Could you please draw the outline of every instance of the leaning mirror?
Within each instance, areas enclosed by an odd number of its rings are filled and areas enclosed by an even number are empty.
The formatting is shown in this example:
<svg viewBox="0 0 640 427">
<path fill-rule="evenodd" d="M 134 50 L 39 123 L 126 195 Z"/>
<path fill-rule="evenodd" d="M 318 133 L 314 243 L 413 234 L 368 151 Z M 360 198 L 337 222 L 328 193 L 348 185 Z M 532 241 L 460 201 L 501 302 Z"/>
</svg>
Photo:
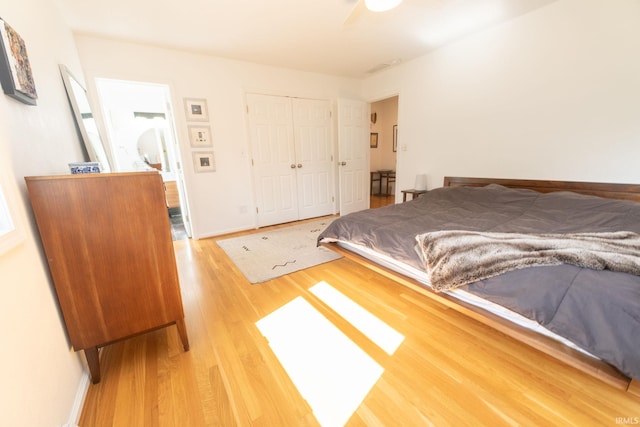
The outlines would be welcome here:
<svg viewBox="0 0 640 427">
<path fill-rule="evenodd" d="M 60 70 L 73 114 L 83 143 L 90 160 L 99 163 L 102 172 L 111 172 L 110 163 L 98 130 L 97 124 L 93 115 L 91 109 L 85 88 L 82 85 L 71 73 L 65 65 L 60 65 Z"/>
</svg>

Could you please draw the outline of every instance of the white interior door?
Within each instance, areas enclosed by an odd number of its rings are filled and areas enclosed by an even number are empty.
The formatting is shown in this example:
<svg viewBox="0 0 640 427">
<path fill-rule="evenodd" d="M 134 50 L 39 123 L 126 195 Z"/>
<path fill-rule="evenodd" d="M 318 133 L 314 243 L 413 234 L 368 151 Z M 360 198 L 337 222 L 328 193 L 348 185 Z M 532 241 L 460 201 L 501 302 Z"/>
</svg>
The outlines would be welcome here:
<svg viewBox="0 0 640 427">
<path fill-rule="evenodd" d="M 332 140 L 331 133 L 331 109 L 329 101 L 305 99 L 253 94 L 248 94 L 247 99 L 248 103 L 250 136 L 257 209 L 257 223 L 259 227 L 326 215 L 334 213 Z"/>
<path fill-rule="evenodd" d="M 333 188 L 331 129 L 331 107 L 329 101 L 293 98 L 292 100 L 297 177 L 299 220 L 332 214 L 334 209 Z"/>
<path fill-rule="evenodd" d="M 247 98 L 249 113 L 249 125 L 252 150 L 252 158 L 257 210 L 257 223 L 259 227 L 298 220 L 298 208 L 296 175 L 297 165 L 295 154 L 292 113 L 290 99 L 285 97 L 249 94 Z"/>
<path fill-rule="evenodd" d="M 349 213 L 369 208 L 369 182 L 370 178 L 369 167 L 369 104 L 361 101 L 338 99 L 338 135 L 339 153 L 338 160 L 339 166 L 340 214 L 345 215 Z"/>
</svg>

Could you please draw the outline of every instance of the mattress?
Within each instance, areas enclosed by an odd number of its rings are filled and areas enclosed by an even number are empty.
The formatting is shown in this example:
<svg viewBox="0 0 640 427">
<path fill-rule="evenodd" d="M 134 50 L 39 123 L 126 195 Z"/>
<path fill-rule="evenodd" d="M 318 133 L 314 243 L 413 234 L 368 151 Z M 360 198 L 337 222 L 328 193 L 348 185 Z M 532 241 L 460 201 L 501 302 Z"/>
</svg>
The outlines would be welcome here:
<svg viewBox="0 0 640 427">
<path fill-rule="evenodd" d="M 599 359 L 587 351 L 561 336 L 550 331 L 538 323 L 504 307 L 461 289 L 457 289 L 443 292 L 451 297 L 487 311 L 509 321 L 527 329 L 548 337 L 595 359 Z M 375 263 L 420 283 L 426 287 L 431 288 L 427 274 L 423 271 L 397 261 L 384 255 L 371 250 L 365 247 L 356 245 L 352 243 L 325 238 L 323 243 L 334 243 Z"/>
<path fill-rule="evenodd" d="M 352 213 L 339 218 L 320 234 L 319 241 L 335 241 L 377 262 L 427 285 L 425 267 L 416 249 L 416 236 L 426 232 L 442 230 L 463 230 L 508 233 L 566 233 L 627 231 L 640 234 L 640 203 L 607 199 L 567 192 L 539 193 L 531 190 L 511 189 L 496 185 L 476 188 L 450 187 L 432 190 L 420 198 L 404 203 Z M 476 305 L 493 304 L 490 311 L 551 336 L 609 363 L 629 377 L 640 378 L 640 302 L 640 276 L 606 270 L 599 271 L 563 264 L 525 268 L 457 288 L 451 295 Z"/>
</svg>

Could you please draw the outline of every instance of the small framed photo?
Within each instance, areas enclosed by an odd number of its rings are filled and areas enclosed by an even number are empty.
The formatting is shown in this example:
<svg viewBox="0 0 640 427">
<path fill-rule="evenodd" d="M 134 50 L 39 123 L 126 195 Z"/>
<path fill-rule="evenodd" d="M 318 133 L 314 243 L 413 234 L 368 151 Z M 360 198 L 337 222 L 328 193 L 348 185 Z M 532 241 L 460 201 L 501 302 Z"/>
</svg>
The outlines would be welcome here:
<svg viewBox="0 0 640 427">
<path fill-rule="evenodd" d="M 191 147 L 196 148 L 208 147 L 212 147 L 211 133 L 210 126 L 198 125 L 188 125 L 189 135 L 189 139 Z"/>
<path fill-rule="evenodd" d="M 397 142 L 398 144 L 397 136 L 398 134 L 397 125 L 394 125 L 393 128 L 393 152 L 397 152 Z"/>
<path fill-rule="evenodd" d="M 37 94 L 32 72 L 24 41 L 18 33 L 10 26 L 5 21 L 0 18 L 0 83 L 5 94 L 29 105 L 36 105 Z"/>
<path fill-rule="evenodd" d="M 371 133 L 370 136 L 370 148 L 377 148 L 378 146 L 378 133 Z"/>
<path fill-rule="evenodd" d="M 209 120 L 207 107 L 207 103 L 205 99 L 185 98 L 186 117 L 188 121 L 207 121 Z"/>
<path fill-rule="evenodd" d="M 194 167 L 195 171 L 199 173 L 204 172 L 215 172 L 216 168 L 214 154 L 213 152 L 194 152 L 193 155 Z"/>
</svg>

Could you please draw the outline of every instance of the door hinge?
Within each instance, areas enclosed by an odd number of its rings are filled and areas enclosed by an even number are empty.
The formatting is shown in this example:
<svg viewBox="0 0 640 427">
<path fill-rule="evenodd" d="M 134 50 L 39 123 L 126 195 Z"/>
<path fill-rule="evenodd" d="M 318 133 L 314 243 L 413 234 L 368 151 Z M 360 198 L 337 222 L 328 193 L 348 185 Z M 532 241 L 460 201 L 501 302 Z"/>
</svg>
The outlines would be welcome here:
<svg viewBox="0 0 640 427">
<path fill-rule="evenodd" d="M 256 212 L 258 215 L 259 211 L 258 207 L 256 207 L 256 208 Z"/>
<path fill-rule="evenodd" d="M 250 106 L 246 105 L 246 113 L 249 114 L 249 107 Z"/>
</svg>

